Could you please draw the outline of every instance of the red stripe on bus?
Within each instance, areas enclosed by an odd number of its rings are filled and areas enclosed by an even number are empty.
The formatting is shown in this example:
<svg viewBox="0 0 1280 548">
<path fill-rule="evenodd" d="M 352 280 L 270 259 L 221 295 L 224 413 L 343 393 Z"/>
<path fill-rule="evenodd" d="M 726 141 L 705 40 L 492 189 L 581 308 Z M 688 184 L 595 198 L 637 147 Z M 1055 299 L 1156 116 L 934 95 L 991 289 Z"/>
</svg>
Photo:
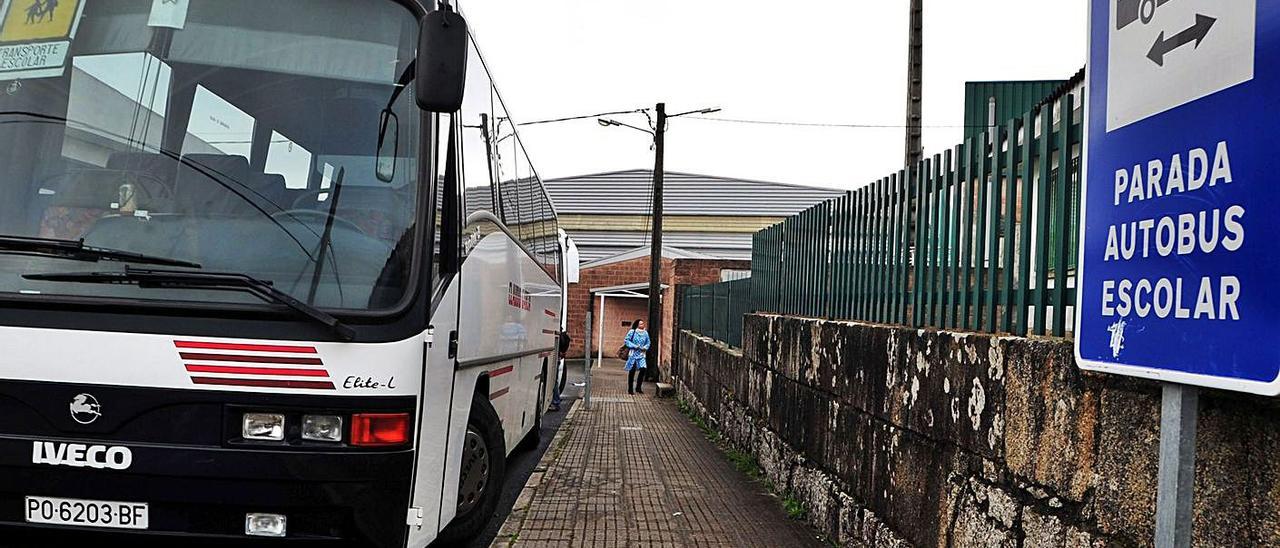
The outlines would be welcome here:
<svg viewBox="0 0 1280 548">
<path fill-rule="evenodd" d="M 494 370 L 489 373 L 490 378 L 496 377 L 502 375 L 512 372 L 515 366 L 508 366 Z"/>
<path fill-rule="evenodd" d="M 290 357 L 280 356 L 254 356 L 223 354 L 196 353 L 180 352 L 179 356 L 185 360 L 194 361 L 218 361 L 248 363 L 303 365 L 323 365 L 322 359 L 316 358 Z"/>
<path fill-rule="evenodd" d="M 186 368 L 188 372 L 197 373 L 218 373 L 252 375 L 269 375 L 311 377 L 329 377 L 328 371 L 321 369 L 273 368 L 233 366 L 207 365 L 197 365 L 187 364 Z"/>
<path fill-rule="evenodd" d="M 504 388 L 491 393 L 490 398 L 491 401 L 506 394 L 509 392 L 509 388 Z"/>
<path fill-rule="evenodd" d="M 553 318 L 557 316 L 557 314 L 551 310 L 547 309 L 544 309 L 544 313 L 548 316 Z"/>
<path fill-rule="evenodd" d="M 190 377 L 194 384 L 207 385 L 240 386 L 278 388 L 309 389 L 321 389 L 332 390 L 336 388 L 331 381 L 323 381 L 283 380 L 253 379 L 225 378 L 198 377 Z"/>
<path fill-rule="evenodd" d="M 249 344 L 206 342 L 184 341 L 174 341 L 174 345 L 178 348 L 212 350 L 222 350 L 289 353 L 316 354 L 317 350 L 313 347 Z"/>
</svg>

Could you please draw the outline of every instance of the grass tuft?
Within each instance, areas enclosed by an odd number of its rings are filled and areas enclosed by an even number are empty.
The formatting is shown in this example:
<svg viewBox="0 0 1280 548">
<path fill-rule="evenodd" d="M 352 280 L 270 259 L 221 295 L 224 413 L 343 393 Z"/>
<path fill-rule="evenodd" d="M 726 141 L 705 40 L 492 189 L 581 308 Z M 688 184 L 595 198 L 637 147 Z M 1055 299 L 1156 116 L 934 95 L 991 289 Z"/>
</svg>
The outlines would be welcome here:
<svg viewBox="0 0 1280 548">
<path fill-rule="evenodd" d="M 729 460 L 739 471 L 753 480 L 761 480 L 762 476 L 762 470 L 759 465 L 758 461 L 754 455 L 748 454 L 729 447 L 723 447 L 724 450 Z"/>
<path fill-rule="evenodd" d="M 718 445 L 721 443 L 721 435 L 712 427 L 689 405 L 687 401 L 682 398 L 677 401 L 677 406 L 680 412 L 685 415 L 703 432 L 705 437 Z"/>
<path fill-rule="evenodd" d="M 789 493 L 782 501 L 783 508 L 789 519 L 797 521 L 802 521 L 806 519 L 808 514 L 808 510 L 803 503 Z"/>
<path fill-rule="evenodd" d="M 680 397 L 676 403 L 679 411 L 686 416 L 703 432 L 705 436 L 719 447 L 736 469 L 752 480 L 760 483 L 765 486 L 767 490 L 781 497 L 780 502 L 788 518 L 792 520 L 803 521 L 808 517 L 809 512 L 807 507 L 791 493 L 773 485 L 764 474 L 758 460 L 754 455 L 739 450 L 730 445 L 719 432 L 709 425 L 704 418 L 697 413 L 689 402 Z"/>
</svg>

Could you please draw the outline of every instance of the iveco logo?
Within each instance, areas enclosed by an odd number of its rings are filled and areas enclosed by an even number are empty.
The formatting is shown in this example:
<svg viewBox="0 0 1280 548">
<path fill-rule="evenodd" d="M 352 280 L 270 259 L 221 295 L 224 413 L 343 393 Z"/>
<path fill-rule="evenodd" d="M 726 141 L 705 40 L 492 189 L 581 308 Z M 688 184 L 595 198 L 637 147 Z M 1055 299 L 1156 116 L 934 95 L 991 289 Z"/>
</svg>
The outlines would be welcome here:
<svg viewBox="0 0 1280 548">
<path fill-rule="evenodd" d="M 98 401 L 93 395 L 86 393 L 82 393 L 75 396 L 71 402 L 69 407 L 72 418 L 78 423 L 86 425 L 90 424 L 97 420 L 101 415 L 101 407 Z"/>
<path fill-rule="evenodd" d="M 132 462 L 132 456 L 130 448 L 119 446 L 89 445 L 74 443 L 63 443 L 34 441 L 33 446 L 33 464 L 60 465 L 74 467 L 84 467 L 98 469 L 110 469 L 123 470 L 129 468 Z"/>
</svg>

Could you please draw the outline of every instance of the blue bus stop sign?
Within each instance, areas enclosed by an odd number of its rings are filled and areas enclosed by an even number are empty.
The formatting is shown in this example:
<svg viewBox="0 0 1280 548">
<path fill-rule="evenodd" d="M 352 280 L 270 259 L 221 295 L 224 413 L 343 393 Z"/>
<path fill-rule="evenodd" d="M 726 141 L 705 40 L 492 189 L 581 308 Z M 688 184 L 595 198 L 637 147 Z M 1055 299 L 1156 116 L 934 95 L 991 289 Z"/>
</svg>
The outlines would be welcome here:
<svg viewBox="0 0 1280 548">
<path fill-rule="evenodd" d="M 1181 383 L 1270 395 L 1280 394 L 1280 244 L 1280 69 L 1280 2 L 1249 0 L 1091 0 L 1080 269 L 1077 290 L 1076 355 L 1081 368 Z"/>
</svg>

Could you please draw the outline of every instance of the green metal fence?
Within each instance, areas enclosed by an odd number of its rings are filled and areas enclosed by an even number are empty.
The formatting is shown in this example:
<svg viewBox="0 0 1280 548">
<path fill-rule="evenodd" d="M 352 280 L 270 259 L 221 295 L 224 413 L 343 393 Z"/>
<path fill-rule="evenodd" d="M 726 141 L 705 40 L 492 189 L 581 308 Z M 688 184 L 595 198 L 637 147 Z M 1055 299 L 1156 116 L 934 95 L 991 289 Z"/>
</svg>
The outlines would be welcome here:
<svg viewBox="0 0 1280 548">
<path fill-rule="evenodd" d="M 750 303 L 755 310 L 784 314 L 988 332 L 1067 335 L 1074 301 L 1074 275 L 1078 238 L 1081 134 L 1079 100 L 1070 93 L 965 143 L 832 201 L 822 203 L 756 234 L 753 247 L 753 272 Z M 732 318 L 725 323 L 739 326 L 742 318 Z"/>
<path fill-rule="evenodd" d="M 685 288 L 681 303 L 679 326 L 740 347 L 743 315 L 752 311 L 982 332 L 1068 336 L 1072 331 L 1078 239 L 1082 100 L 1070 93 L 950 150 L 828 202 L 821 203 L 753 235 L 752 278 Z"/>
<path fill-rule="evenodd" d="M 752 279 L 748 278 L 714 284 L 687 287 L 684 291 L 680 308 L 680 328 L 690 330 L 718 340 L 735 347 L 741 347 L 743 316 L 755 309 L 752 296 Z"/>
</svg>

